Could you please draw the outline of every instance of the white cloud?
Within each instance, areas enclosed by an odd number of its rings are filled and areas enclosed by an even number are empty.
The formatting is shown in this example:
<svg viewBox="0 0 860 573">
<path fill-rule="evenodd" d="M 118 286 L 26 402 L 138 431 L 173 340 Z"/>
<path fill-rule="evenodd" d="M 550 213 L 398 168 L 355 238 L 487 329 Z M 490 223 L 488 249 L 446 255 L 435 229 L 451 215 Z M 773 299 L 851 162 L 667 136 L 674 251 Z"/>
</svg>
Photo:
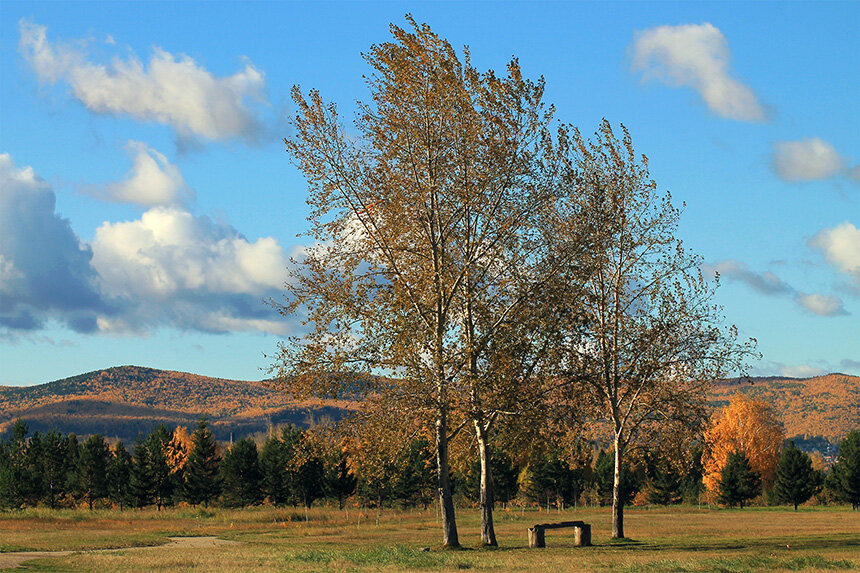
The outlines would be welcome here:
<svg viewBox="0 0 860 573">
<path fill-rule="evenodd" d="M 696 90 L 710 110 L 723 117 L 736 120 L 757 122 L 766 120 L 766 112 L 750 88 L 733 78 L 730 73 L 730 52 L 727 40 L 720 30 L 709 23 L 698 25 L 661 26 L 637 33 L 632 46 L 632 66 L 634 70 L 641 70 L 645 79 L 655 78 L 670 86 L 686 86 Z"/>
<path fill-rule="evenodd" d="M 810 246 L 823 251 L 827 263 L 850 276 L 856 285 L 860 285 L 860 230 L 853 224 L 846 221 L 833 228 L 825 228 L 818 232 L 809 242 Z"/>
<path fill-rule="evenodd" d="M 251 331 L 286 334 L 295 326 L 281 318 L 275 309 L 263 304 L 265 298 L 278 296 L 288 278 L 288 259 L 277 240 L 267 237 L 249 241 L 231 226 L 195 216 L 179 205 L 155 207 L 143 213 L 139 220 L 101 224 L 91 246 L 80 242 L 67 221 L 56 214 L 54 190 L 29 167 L 17 168 L 9 154 L 0 154 L 0 337 L 37 330 L 54 320 L 76 331 L 121 334 L 143 334 L 163 326 L 209 332 Z"/>
<path fill-rule="evenodd" d="M 757 291 L 761 293 L 769 295 L 780 294 L 789 294 L 795 291 L 793 288 L 771 272 L 758 273 L 749 269 L 745 263 L 734 260 L 724 260 L 713 264 L 704 265 L 703 270 L 707 273 L 717 272 L 721 275 L 731 280 L 736 280 L 745 284 Z"/>
<path fill-rule="evenodd" d="M 795 302 L 803 308 L 819 316 L 832 316 L 847 315 L 842 302 L 838 297 L 827 295 L 798 293 L 795 298 Z"/>
<path fill-rule="evenodd" d="M 703 274 L 710 275 L 717 273 L 728 280 L 741 282 L 756 291 L 769 296 L 791 296 L 796 304 L 805 310 L 817 315 L 829 317 L 849 314 L 844 308 L 842 300 L 835 296 L 815 293 L 809 294 L 800 292 L 770 271 L 758 272 L 749 269 L 745 263 L 734 260 L 724 260 L 716 263 L 710 263 L 702 265 Z"/>
<path fill-rule="evenodd" d="M 96 276 L 90 265 L 91 250 L 81 243 L 67 221 L 55 213 L 56 196 L 51 186 L 30 167 L 18 168 L 9 154 L 1 153 L 0 158 L 0 295 L 0 327 L 18 330 L 31 330 L 39 328 L 50 318 L 59 320 L 78 332 L 92 332 L 96 327 L 96 313 L 110 311 L 101 298 L 96 285 Z"/>
<path fill-rule="evenodd" d="M 269 332 L 284 333 L 287 325 L 276 319 L 271 309 L 262 305 L 262 298 L 278 292 L 287 280 L 287 258 L 278 242 L 272 238 L 261 238 L 251 243 L 230 226 L 216 223 L 205 217 L 197 217 L 178 207 L 156 207 L 144 213 L 139 220 L 104 224 L 97 230 L 93 245 L 93 266 L 99 273 L 102 289 L 109 295 L 120 299 L 137 301 L 138 308 L 118 321 L 102 321 L 101 328 L 113 330 L 145 329 L 154 321 L 170 323 L 182 327 L 209 331 L 250 330 L 264 329 Z"/>
<path fill-rule="evenodd" d="M 807 365 L 797 365 L 793 366 L 781 366 L 781 375 L 794 378 L 809 378 L 823 375 L 826 372 L 820 368 Z"/>
<path fill-rule="evenodd" d="M 174 204 L 186 199 L 193 199 L 193 191 L 187 186 L 179 169 L 168 161 L 164 155 L 141 142 L 129 141 L 126 147 L 133 162 L 132 167 L 124 181 L 110 184 L 101 188 L 93 188 L 86 191 L 95 196 L 110 201 L 131 203 L 145 207 Z"/>
<path fill-rule="evenodd" d="M 784 141 L 775 143 L 771 165 L 773 170 L 780 179 L 790 182 L 826 179 L 841 172 L 845 162 L 832 145 L 818 138 L 812 138 L 799 141 Z"/>
<path fill-rule="evenodd" d="M 133 55 L 127 59 L 115 58 L 108 66 L 89 62 L 86 53 L 76 46 L 59 43 L 52 44 L 46 37 L 46 27 L 22 20 L 19 25 L 20 35 L 19 49 L 41 80 L 48 83 L 67 82 L 75 96 L 90 110 L 97 113 L 126 114 L 140 120 L 160 122 L 172 126 L 182 137 L 199 136 L 211 140 L 221 140 L 237 137 L 255 138 L 261 129 L 257 116 L 247 104 L 247 100 L 264 101 L 264 74 L 248 62 L 242 70 L 229 77 L 216 77 L 189 57 L 184 55 L 175 56 L 160 48 L 155 48 L 147 67 Z"/>
</svg>

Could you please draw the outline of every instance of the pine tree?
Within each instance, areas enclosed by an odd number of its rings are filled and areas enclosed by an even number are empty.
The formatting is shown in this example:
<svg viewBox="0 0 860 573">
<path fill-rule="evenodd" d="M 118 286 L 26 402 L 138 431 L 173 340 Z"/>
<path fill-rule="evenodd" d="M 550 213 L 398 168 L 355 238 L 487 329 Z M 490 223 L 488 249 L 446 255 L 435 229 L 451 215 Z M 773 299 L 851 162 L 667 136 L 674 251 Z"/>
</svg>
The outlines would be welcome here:
<svg viewBox="0 0 860 573">
<path fill-rule="evenodd" d="M 324 495 L 323 485 L 325 475 L 323 462 L 319 457 L 313 456 L 309 456 L 301 463 L 297 469 L 296 476 L 296 491 L 300 499 L 306 508 L 310 508 L 313 502 Z"/>
<path fill-rule="evenodd" d="M 78 463 L 78 483 L 81 493 L 86 499 L 90 510 L 92 510 L 95 501 L 107 497 L 107 476 L 110 459 L 110 450 L 108 445 L 101 435 L 92 435 L 84 443 L 80 450 L 80 455 Z"/>
<path fill-rule="evenodd" d="M 70 433 L 65 438 L 66 481 L 65 488 L 66 492 L 75 493 L 80 492 L 80 487 L 77 470 L 80 457 L 80 445 L 77 437 L 74 433 Z"/>
<path fill-rule="evenodd" d="M 0 447 L 1 452 L 0 459 L 0 505 L 11 508 L 19 508 L 24 502 L 24 493 L 25 474 L 27 465 L 26 452 L 27 443 L 26 438 L 28 431 L 27 425 L 23 420 L 17 419 L 12 426 L 11 438 L 8 442 L 4 441 Z"/>
<path fill-rule="evenodd" d="M 268 438 L 264 445 L 260 454 L 260 465 L 262 476 L 262 489 L 269 502 L 276 506 L 282 506 L 290 502 L 293 498 L 293 476 L 289 469 L 291 458 L 291 451 L 285 442 L 274 435 Z"/>
<path fill-rule="evenodd" d="M 729 453 L 727 461 L 721 472 L 718 484 L 719 490 L 719 501 L 732 507 L 737 503 L 742 510 L 745 501 L 755 498 L 761 493 L 761 477 L 752 467 L 744 452 L 736 450 Z"/>
<path fill-rule="evenodd" d="M 840 444 L 838 457 L 827 478 L 826 485 L 836 496 L 839 500 L 852 504 L 852 508 L 856 510 L 860 505 L 860 430 L 852 430 Z"/>
<path fill-rule="evenodd" d="M 807 454 L 796 448 L 792 440 L 781 455 L 772 492 L 775 499 L 782 503 L 792 504 L 796 511 L 799 504 L 806 502 L 819 490 L 821 483 L 820 473 L 813 469 L 811 459 Z"/>
<path fill-rule="evenodd" d="M 66 485 L 65 458 L 62 454 L 62 449 L 53 449 L 45 443 L 46 438 L 41 432 L 35 431 L 26 444 L 26 461 L 23 469 L 21 490 L 26 505 L 35 506 L 42 500 L 48 497 L 46 483 L 45 462 L 50 459 L 52 461 L 55 455 L 59 454 L 63 484 L 59 489 L 64 490 Z"/>
<path fill-rule="evenodd" d="M 652 504 L 668 506 L 679 502 L 681 498 L 681 478 L 671 464 L 665 461 L 657 463 L 652 472 L 652 476 L 650 482 L 650 488 L 647 495 L 648 502 Z"/>
<path fill-rule="evenodd" d="M 139 434 L 136 440 L 133 448 L 129 490 L 135 507 L 142 508 L 152 503 L 154 498 L 154 485 L 150 461 L 149 449 L 143 435 Z"/>
<path fill-rule="evenodd" d="M 343 451 L 338 451 L 329 455 L 325 461 L 324 466 L 323 489 L 326 496 L 332 497 L 338 500 L 339 509 L 343 509 L 344 503 L 344 498 L 350 496 L 355 491 L 357 483 L 356 477 L 349 469 L 347 454 Z"/>
<path fill-rule="evenodd" d="M 426 507 L 432 499 L 435 477 L 433 473 L 433 454 L 428 440 L 420 438 L 412 441 L 404 454 L 400 456 L 393 476 L 392 498 L 399 500 L 403 508 L 419 504 Z"/>
<path fill-rule="evenodd" d="M 217 498 L 221 490 L 221 479 L 219 470 L 220 458 L 217 454 L 215 442 L 205 420 L 201 419 L 192 437 L 192 448 L 185 469 L 184 494 L 185 499 L 194 506 L 202 502 L 207 508 L 210 501 Z"/>
<path fill-rule="evenodd" d="M 68 443 L 65 437 L 56 430 L 50 430 L 41 440 L 41 450 L 36 461 L 36 466 L 40 475 L 43 498 L 47 499 L 50 508 L 54 510 L 58 501 L 67 491 L 67 485 L 69 481 L 69 469 L 71 465 L 67 448 Z"/>
<path fill-rule="evenodd" d="M 258 452 L 255 442 L 248 438 L 243 438 L 235 443 L 225 454 L 220 467 L 223 481 L 223 491 L 224 499 L 227 505 L 244 507 L 258 503 L 262 500 L 261 475 Z"/>
<path fill-rule="evenodd" d="M 124 446 L 123 442 L 120 441 L 115 445 L 113 454 L 110 459 L 107 478 L 107 490 L 108 498 L 114 503 L 119 505 L 120 511 L 122 511 L 125 505 L 130 503 L 133 504 L 134 500 L 131 494 L 131 488 L 130 483 L 132 467 L 132 460 L 131 456 Z"/>
<path fill-rule="evenodd" d="M 0 510 L 9 507 L 9 496 L 12 485 L 10 450 L 9 445 L 5 439 L 0 438 Z"/>
<path fill-rule="evenodd" d="M 594 474 L 598 492 L 600 506 L 611 504 L 613 500 L 614 476 L 614 454 L 610 451 L 601 450 L 599 454 L 595 465 Z M 619 502 L 622 506 L 630 504 L 633 498 L 640 489 L 639 476 L 629 468 L 625 467 L 622 473 L 622 478 L 619 488 Z"/>
<path fill-rule="evenodd" d="M 154 501 L 159 511 L 162 507 L 170 504 L 172 500 L 172 495 L 176 487 L 176 479 L 172 472 L 168 459 L 168 448 L 173 436 L 169 430 L 163 424 L 159 424 L 148 437 L 146 443 L 148 451 L 150 472 L 152 479 Z"/>
</svg>

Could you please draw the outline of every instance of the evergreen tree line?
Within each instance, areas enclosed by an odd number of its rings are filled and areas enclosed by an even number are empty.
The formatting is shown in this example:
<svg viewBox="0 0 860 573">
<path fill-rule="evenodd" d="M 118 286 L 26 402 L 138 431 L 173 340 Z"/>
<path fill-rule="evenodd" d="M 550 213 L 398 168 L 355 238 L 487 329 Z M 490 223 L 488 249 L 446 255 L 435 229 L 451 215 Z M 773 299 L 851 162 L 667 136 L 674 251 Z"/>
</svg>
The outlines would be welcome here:
<svg viewBox="0 0 860 573">
<path fill-rule="evenodd" d="M 242 438 L 225 449 L 217 444 L 203 419 L 186 444 L 161 424 L 147 436 L 139 435 L 130 452 L 121 441 L 111 447 L 101 435 L 92 435 L 82 442 L 73 434 L 64 435 L 54 430 L 29 436 L 26 423 L 18 419 L 7 438 L 0 440 L 0 508 L 16 508 L 41 505 L 49 508 L 106 505 L 123 508 L 163 507 L 185 502 L 192 505 L 242 507 L 263 503 L 309 507 L 320 499 L 332 500 L 342 509 L 347 498 L 356 497 L 363 506 L 388 507 L 428 507 L 434 500 L 435 477 L 432 445 L 425 439 L 416 439 L 380 467 L 357 468 L 345 450 L 335 447 L 320 448 L 303 430 L 289 426 L 267 438 L 260 449 L 252 438 Z M 491 451 L 496 502 L 506 505 L 515 499 L 540 506 L 564 508 L 583 502 L 612 503 L 614 452 L 606 450 L 590 451 L 574 464 L 563 458 L 560 449 L 547 449 L 518 464 L 502 451 Z M 796 506 L 825 491 L 830 500 L 860 505 L 860 431 L 854 431 L 842 442 L 837 462 L 827 474 L 813 468 L 811 458 L 791 443 L 784 449 L 768 501 Z M 646 454 L 623 472 L 622 499 L 629 505 L 637 495 L 649 504 L 697 503 L 703 490 L 700 446 L 696 445 L 684 470 L 658 455 Z M 731 454 L 721 473 L 719 501 L 727 506 L 741 506 L 762 494 L 762 482 L 741 450 Z M 454 490 L 462 504 L 479 501 L 480 468 L 478 462 L 450 475 Z"/>
<path fill-rule="evenodd" d="M 720 474 L 718 501 L 723 504 L 743 508 L 745 503 L 766 492 L 769 503 L 776 505 L 791 505 L 796 509 L 814 496 L 824 494 L 822 499 L 851 504 L 855 511 L 860 505 L 860 430 L 854 430 L 841 442 L 836 463 L 826 472 L 814 468 L 810 456 L 796 447 L 792 440 L 782 452 L 771 491 L 764 492 L 761 476 L 751 466 L 746 454 L 741 449 L 731 453 Z"/>
</svg>

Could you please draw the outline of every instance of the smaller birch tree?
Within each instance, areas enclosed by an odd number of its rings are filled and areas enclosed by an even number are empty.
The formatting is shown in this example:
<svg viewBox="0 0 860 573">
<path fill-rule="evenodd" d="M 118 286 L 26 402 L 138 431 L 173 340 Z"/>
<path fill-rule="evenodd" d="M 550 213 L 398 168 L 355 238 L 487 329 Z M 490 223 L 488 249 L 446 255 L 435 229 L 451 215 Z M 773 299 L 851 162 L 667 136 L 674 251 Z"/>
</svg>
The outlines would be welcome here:
<svg viewBox="0 0 860 573">
<path fill-rule="evenodd" d="M 571 387 L 579 400 L 590 400 L 600 418 L 609 424 L 614 454 L 612 537 L 624 538 L 623 517 L 624 460 L 629 445 L 652 426 L 670 422 L 696 427 L 705 418 L 707 392 L 710 382 L 741 366 L 745 357 L 753 352 L 752 343 L 737 345 L 735 327 L 725 327 L 721 308 L 713 302 L 717 283 L 709 283 L 701 273 L 702 258 L 686 250 L 677 235 L 681 211 L 672 204 L 670 193 L 660 191 L 649 175 L 647 157 L 636 155 L 627 129 L 622 126 L 620 139 L 605 119 L 592 140 L 585 140 L 577 129 L 569 130 L 569 205 L 577 206 L 565 222 L 568 211 L 562 210 L 559 239 L 562 248 L 566 237 L 578 238 L 568 242 L 577 246 L 582 236 L 588 237 L 590 251 L 587 257 L 570 257 L 571 262 L 586 269 L 585 294 L 580 300 L 586 324 L 585 339 L 574 338 L 565 367 L 568 373 L 583 382 Z"/>
</svg>

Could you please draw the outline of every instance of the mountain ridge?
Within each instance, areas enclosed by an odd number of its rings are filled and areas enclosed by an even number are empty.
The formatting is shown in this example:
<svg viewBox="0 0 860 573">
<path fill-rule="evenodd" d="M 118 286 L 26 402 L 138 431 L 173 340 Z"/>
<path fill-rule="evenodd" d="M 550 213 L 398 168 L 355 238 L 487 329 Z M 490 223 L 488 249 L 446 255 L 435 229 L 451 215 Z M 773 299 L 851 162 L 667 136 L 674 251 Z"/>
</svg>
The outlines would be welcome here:
<svg viewBox="0 0 860 573">
<path fill-rule="evenodd" d="M 357 407 L 357 403 L 330 401 L 311 404 L 291 401 L 285 394 L 264 381 L 245 381 L 201 376 L 196 374 L 135 366 L 118 366 L 31 386 L 0 386 L 0 434 L 4 433 L 16 418 L 28 420 L 31 430 L 45 431 L 54 427 L 83 435 L 97 433 L 126 440 L 133 439 L 139 431 L 148 431 L 160 422 L 172 427 L 178 425 L 193 426 L 200 417 L 207 417 L 218 439 L 262 431 L 272 424 L 290 423 L 305 426 L 325 418 L 336 419 Z M 733 395 L 739 392 L 771 403 L 782 418 L 788 437 L 821 436 L 833 442 L 840 440 L 849 431 L 860 426 L 860 377 L 838 373 L 806 378 L 780 377 L 776 376 L 726 379 L 715 382 L 710 398 L 712 409 L 724 407 Z"/>
<path fill-rule="evenodd" d="M 32 431 L 45 431 L 54 427 L 84 435 L 96 433 L 125 440 L 134 439 L 138 432 L 148 432 L 160 422 L 172 428 L 177 425 L 194 426 L 199 418 L 206 417 L 217 439 L 227 439 L 234 434 L 238 436 L 263 431 L 270 425 L 289 423 L 306 427 L 324 418 L 339 418 L 354 405 L 345 402 L 327 401 L 317 404 L 294 402 L 264 381 L 245 381 L 201 376 L 196 374 L 135 366 L 117 366 L 32 386 L 0 386 L 0 435 L 18 418 L 26 420 Z"/>
</svg>

